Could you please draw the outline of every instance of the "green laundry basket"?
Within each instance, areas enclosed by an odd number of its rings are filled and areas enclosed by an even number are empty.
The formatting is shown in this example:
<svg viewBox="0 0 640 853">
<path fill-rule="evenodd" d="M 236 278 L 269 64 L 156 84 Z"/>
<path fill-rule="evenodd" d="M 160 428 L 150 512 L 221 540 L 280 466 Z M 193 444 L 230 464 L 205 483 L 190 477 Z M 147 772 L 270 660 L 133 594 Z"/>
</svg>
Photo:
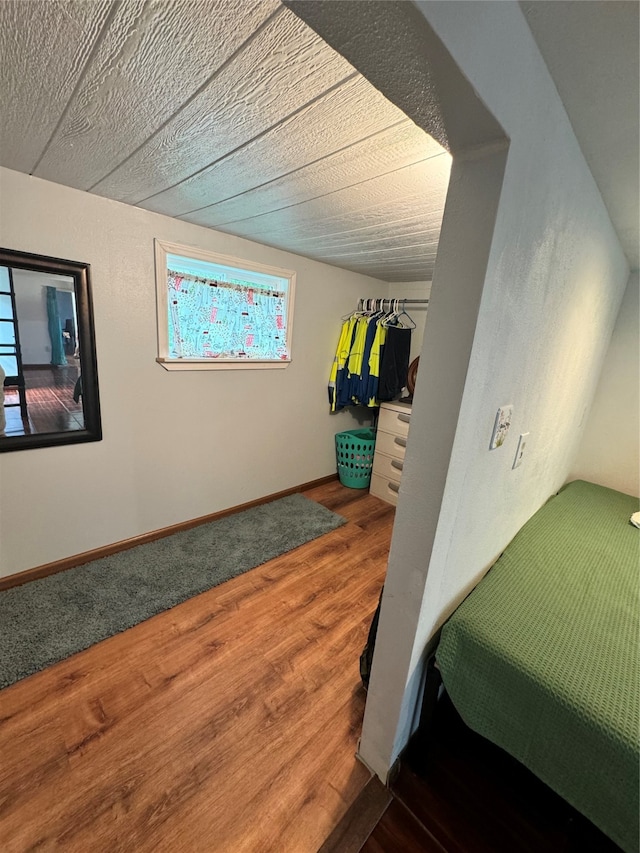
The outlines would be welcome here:
<svg viewBox="0 0 640 853">
<path fill-rule="evenodd" d="M 361 489 L 369 487 L 373 463 L 376 433 L 371 429 L 357 429 L 340 432 L 335 435 L 337 464 L 340 482 L 345 486 L 352 488 Z"/>
</svg>

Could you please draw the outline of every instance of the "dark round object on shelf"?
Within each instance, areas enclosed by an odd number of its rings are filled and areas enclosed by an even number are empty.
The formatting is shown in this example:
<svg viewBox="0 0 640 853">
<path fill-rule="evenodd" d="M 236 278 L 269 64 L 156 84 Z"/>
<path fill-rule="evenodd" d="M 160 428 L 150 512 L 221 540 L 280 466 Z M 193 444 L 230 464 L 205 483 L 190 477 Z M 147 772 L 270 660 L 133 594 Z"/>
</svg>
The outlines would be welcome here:
<svg viewBox="0 0 640 853">
<path fill-rule="evenodd" d="M 408 370 L 407 387 L 409 394 L 413 395 L 415 389 L 415 385 L 419 363 L 419 356 L 413 360 L 409 366 Z"/>
</svg>

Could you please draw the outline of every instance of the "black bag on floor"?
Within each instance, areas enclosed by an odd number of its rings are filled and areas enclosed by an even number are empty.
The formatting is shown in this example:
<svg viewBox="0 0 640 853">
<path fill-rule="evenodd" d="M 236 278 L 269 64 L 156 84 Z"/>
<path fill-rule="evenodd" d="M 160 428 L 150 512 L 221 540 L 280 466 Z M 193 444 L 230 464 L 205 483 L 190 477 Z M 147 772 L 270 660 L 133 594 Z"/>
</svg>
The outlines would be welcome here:
<svg viewBox="0 0 640 853">
<path fill-rule="evenodd" d="M 365 690 L 368 690 L 373 657 L 379 617 L 382 597 L 384 586 L 380 594 L 379 601 L 370 626 L 367 642 L 360 657 L 360 676 Z"/>
</svg>

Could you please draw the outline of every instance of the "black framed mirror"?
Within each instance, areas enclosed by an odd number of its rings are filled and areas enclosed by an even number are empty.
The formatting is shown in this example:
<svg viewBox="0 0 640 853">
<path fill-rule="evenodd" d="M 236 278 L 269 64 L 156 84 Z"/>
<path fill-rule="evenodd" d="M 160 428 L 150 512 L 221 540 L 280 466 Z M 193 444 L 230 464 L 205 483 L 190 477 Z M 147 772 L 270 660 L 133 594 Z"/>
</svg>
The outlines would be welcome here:
<svg viewBox="0 0 640 853">
<path fill-rule="evenodd" d="M 12 451 L 101 440 L 102 436 L 89 264 L 0 248 L 0 404 L 0 452 Z"/>
</svg>

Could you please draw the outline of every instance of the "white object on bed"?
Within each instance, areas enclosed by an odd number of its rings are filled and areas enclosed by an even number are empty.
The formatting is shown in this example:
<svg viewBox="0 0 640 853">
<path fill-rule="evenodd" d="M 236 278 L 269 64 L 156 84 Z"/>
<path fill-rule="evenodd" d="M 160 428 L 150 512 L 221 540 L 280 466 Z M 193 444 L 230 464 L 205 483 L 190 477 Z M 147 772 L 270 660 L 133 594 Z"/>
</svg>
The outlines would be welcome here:
<svg viewBox="0 0 640 853">
<path fill-rule="evenodd" d="M 640 511 L 638 511 L 633 514 L 630 519 L 630 523 L 637 527 L 638 528 L 640 528 Z"/>
</svg>

